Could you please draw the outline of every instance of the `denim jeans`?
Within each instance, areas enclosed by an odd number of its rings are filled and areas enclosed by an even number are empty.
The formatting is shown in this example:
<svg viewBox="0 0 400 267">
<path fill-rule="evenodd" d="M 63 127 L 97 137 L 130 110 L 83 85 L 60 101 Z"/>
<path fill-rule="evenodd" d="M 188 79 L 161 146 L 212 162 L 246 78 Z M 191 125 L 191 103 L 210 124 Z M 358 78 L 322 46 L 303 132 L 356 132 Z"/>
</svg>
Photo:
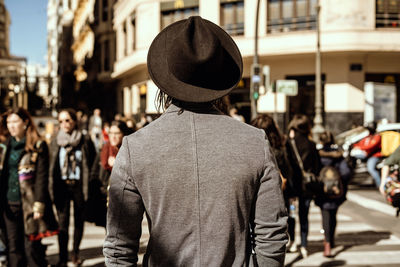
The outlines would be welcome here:
<svg viewBox="0 0 400 267">
<path fill-rule="evenodd" d="M 379 173 L 380 172 L 376 170 L 376 166 L 380 158 L 378 157 L 370 157 L 367 161 L 367 169 L 369 173 L 373 178 L 377 187 L 381 186 L 380 185 L 381 178 Z"/>
<path fill-rule="evenodd" d="M 301 246 L 303 247 L 307 247 L 308 241 L 307 242 L 309 228 L 308 215 L 311 202 L 312 198 L 299 197 L 299 218 L 300 222 L 301 242 Z"/>
<path fill-rule="evenodd" d="M 27 237 L 24 233 L 24 226 L 22 208 L 20 205 L 7 205 L 4 210 L 2 215 L 4 220 L 6 232 L 8 249 L 8 267 L 24 267 L 28 266 L 33 267 L 40 267 L 47 266 L 46 255 L 46 247 L 42 245 L 40 240 L 36 241 L 29 241 Z"/>
</svg>

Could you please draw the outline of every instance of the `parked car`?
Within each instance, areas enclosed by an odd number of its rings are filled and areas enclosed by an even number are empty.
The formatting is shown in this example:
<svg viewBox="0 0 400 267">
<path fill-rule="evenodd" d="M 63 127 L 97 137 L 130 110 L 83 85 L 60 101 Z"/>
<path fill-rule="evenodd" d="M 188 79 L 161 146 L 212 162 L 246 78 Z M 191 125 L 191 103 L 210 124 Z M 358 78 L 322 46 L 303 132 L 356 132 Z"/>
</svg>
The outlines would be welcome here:
<svg viewBox="0 0 400 267">
<path fill-rule="evenodd" d="M 354 144 L 355 144 L 364 138 L 369 135 L 369 131 L 365 127 L 359 126 L 359 127 L 346 131 L 337 135 L 335 138 L 336 143 L 342 148 L 344 152 L 344 156 L 347 160 L 353 172 L 351 183 L 357 184 L 368 185 L 373 185 L 374 181 L 367 171 L 366 160 L 362 160 L 355 157 L 357 153 L 361 153 L 355 148 L 353 149 Z M 383 133 L 387 131 L 391 131 L 400 132 L 400 123 L 387 123 L 385 124 L 378 124 L 376 131 L 378 133 Z M 377 167 L 380 168 L 382 167 L 382 163 L 378 163 Z"/>
</svg>

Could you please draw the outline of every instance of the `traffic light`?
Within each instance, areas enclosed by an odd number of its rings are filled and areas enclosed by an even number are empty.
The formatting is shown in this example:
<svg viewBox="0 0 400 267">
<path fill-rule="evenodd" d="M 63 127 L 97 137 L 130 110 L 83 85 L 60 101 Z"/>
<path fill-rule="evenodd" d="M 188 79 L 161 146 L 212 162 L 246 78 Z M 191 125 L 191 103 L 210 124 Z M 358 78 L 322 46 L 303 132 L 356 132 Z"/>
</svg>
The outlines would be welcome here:
<svg viewBox="0 0 400 267">
<path fill-rule="evenodd" d="M 257 64 L 252 64 L 251 71 L 251 81 L 252 97 L 254 100 L 258 100 L 259 96 L 259 92 L 261 83 L 261 65 Z"/>
</svg>

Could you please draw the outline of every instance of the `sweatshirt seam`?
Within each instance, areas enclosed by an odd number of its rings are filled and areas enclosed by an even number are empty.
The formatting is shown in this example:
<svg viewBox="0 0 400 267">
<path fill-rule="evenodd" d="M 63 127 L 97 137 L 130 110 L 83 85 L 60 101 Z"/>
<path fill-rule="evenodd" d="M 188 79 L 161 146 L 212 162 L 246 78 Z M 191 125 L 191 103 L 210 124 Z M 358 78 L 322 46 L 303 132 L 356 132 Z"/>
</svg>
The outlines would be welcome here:
<svg viewBox="0 0 400 267">
<path fill-rule="evenodd" d="M 199 249 L 198 253 L 199 265 L 197 266 L 202 266 L 201 263 L 201 249 L 202 251 L 201 242 L 201 226 L 200 205 L 200 186 L 198 164 L 197 144 L 197 140 L 195 122 L 194 114 L 192 112 L 191 114 L 191 127 L 193 146 L 193 157 L 194 163 L 193 161 L 194 169 L 194 175 L 197 181 L 196 182 L 196 196 L 197 204 L 198 226 L 198 235 Z"/>
</svg>

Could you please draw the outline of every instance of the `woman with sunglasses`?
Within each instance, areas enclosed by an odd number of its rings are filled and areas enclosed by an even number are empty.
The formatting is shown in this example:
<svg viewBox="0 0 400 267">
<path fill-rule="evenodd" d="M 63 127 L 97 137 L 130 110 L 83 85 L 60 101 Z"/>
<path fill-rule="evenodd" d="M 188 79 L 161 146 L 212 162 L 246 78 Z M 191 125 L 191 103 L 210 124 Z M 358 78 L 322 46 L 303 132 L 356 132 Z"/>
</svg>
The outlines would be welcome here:
<svg viewBox="0 0 400 267">
<path fill-rule="evenodd" d="M 58 266 L 67 266 L 68 256 L 68 234 L 70 211 L 70 202 L 73 201 L 74 215 L 74 236 L 72 260 L 73 264 L 77 266 L 81 265 L 82 261 L 79 257 L 79 247 L 82 239 L 84 226 L 84 210 L 85 202 L 88 197 L 88 186 L 90 170 L 96 155 L 95 149 L 90 137 L 83 134 L 78 130 L 77 117 L 74 109 L 64 109 L 59 113 L 58 118 L 60 129 L 51 143 L 50 150 L 51 157 L 50 164 L 50 184 L 52 191 L 52 195 L 58 215 L 60 227 L 60 232 L 58 237 L 59 247 L 59 261 Z"/>
<path fill-rule="evenodd" d="M 89 199 L 87 204 L 86 221 L 93 222 L 98 226 L 106 227 L 106 220 L 107 204 L 109 180 L 116 156 L 121 145 L 123 137 L 133 132 L 124 121 L 116 120 L 111 123 L 109 134 L 109 141 L 103 145 L 100 152 L 97 156 L 92 168 L 89 190 Z"/>
<path fill-rule="evenodd" d="M 1 128 L 3 133 L 6 129 L 9 135 L 5 142 L 6 151 L 2 166 L 0 168 L 0 191 L 0 210 L 2 219 L 4 223 L 8 249 L 8 259 L 10 267 L 28 266 L 32 267 L 39 266 L 47 266 L 45 254 L 46 249 L 41 243 L 41 238 L 59 233 L 58 228 L 52 208 L 48 187 L 49 154 L 46 142 L 42 140 L 35 126 L 29 113 L 24 108 L 16 108 L 8 111 L 2 115 Z"/>
</svg>

